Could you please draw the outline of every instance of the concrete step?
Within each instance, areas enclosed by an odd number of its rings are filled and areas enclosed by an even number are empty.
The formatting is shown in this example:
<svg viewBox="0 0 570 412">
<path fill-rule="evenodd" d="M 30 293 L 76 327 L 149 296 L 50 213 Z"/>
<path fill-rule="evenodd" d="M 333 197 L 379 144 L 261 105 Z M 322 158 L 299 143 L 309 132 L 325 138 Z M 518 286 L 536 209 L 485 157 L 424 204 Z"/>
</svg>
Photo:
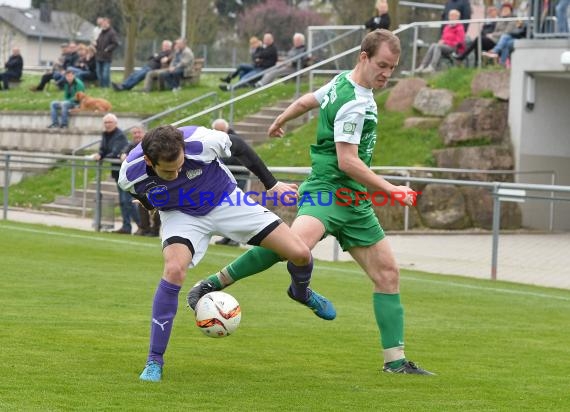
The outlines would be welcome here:
<svg viewBox="0 0 570 412">
<path fill-rule="evenodd" d="M 282 111 L 288 107 L 293 101 L 294 100 L 282 100 L 284 101 L 279 101 L 275 103 L 272 107 L 272 108 L 281 110 Z"/>
<path fill-rule="evenodd" d="M 101 135 L 101 131 L 84 131 L 76 128 L 64 129 L 43 129 L 23 128 L 19 129 L 13 128 L 0 128 L 0 150 L 7 150 L 34 151 L 42 152 L 61 153 L 69 154 L 79 147 L 94 142 L 91 151 L 97 151 Z"/>
<path fill-rule="evenodd" d="M 35 175 L 43 173 L 52 168 L 56 161 L 52 159 L 39 158 L 34 158 L 29 156 L 25 156 L 26 152 L 18 151 L 10 151 L 9 168 L 10 172 L 9 181 L 9 185 L 13 185 L 18 183 L 25 178 Z M 6 157 L 0 154 L 0 186 L 4 186 L 5 182 L 5 173 Z"/>
<path fill-rule="evenodd" d="M 3 111 L 0 117 L 0 128 L 27 129 L 32 129 L 44 131 L 51 124 L 51 120 L 49 111 L 15 111 L 5 112 Z M 103 129 L 102 119 L 103 113 L 77 113 L 69 116 L 69 125 L 70 129 L 76 129 L 86 131 L 95 131 L 100 134 Z M 150 116 L 141 115 L 132 113 L 123 113 L 118 116 L 119 120 L 118 126 L 123 129 L 139 124 L 143 119 Z"/>
<path fill-rule="evenodd" d="M 77 190 L 74 196 L 57 196 L 53 203 L 64 206 L 83 206 L 84 197 L 87 207 L 91 208 L 95 207 L 96 191 L 92 190 Z M 119 201 L 118 193 L 116 192 L 101 192 L 102 198 L 106 203 L 111 201 L 118 205 Z"/>
<path fill-rule="evenodd" d="M 262 132 L 252 132 L 247 135 L 247 136 L 249 140 L 250 140 L 252 144 L 258 144 L 263 143 L 268 140 L 270 139 L 267 134 L 266 132 L 260 133 Z"/>
<path fill-rule="evenodd" d="M 242 137 L 246 138 L 250 133 L 255 132 L 253 133 L 267 132 L 268 127 L 263 124 L 246 122 L 239 122 L 234 125 L 234 128 L 238 134 L 243 135 Z"/>
<path fill-rule="evenodd" d="M 79 200 L 82 205 L 84 196 L 88 202 L 94 203 L 96 198 L 96 193 L 97 193 L 95 189 L 88 189 L 84 190 L 80 189 L 76 189 L 74 199 L 68 196 L 56 197 L 53 203 L 58 203 L 65 204 L 68 202 L 72 203 L 76 200 Z M 111 199 L 118 204 L 119 200 L 119 196 L 116 187 L 113 187 L 112 190 L 103 190 L 100 192 L 104 200 L 105 199 Z"/>
<path fill-rule="evenodd" d="M 284 111 L 284 109 L 283 108 L 275 107 L 266 107 L 259 111 L 258 114 L 265 116 L 270 116 L 274 119 Z"/>
<path fill-rule="evenodd" d="M 273 122 L 275 117 L 271 116 L 258 114 L 253 114 L 255 115 L 250 115 L 244 118 L 242 122 L 251 123 L 265 124 L 269 127 Z"/>
<path fill-rule="evenodd" d="M 31 157 L 29 152 L 21 151 L 10 151 L 9 168 L 11 171 L 15 170 L 28 171 L 32 172 L 36 171 L 41 172 L 50 169 L 56 163 L 55 159 L 44 158 L 40 157 Z M 4 170 L 6 163 L 6 156 L 0 152 L 0 170 Z"/>
<path fill-rule="evenodd" d="M 101 181 L 100 185 L 101 189 L 102 192 L 106 192 L 117 193 L 117 185 L 115 181 L 110 179 L 111 180 L 107 180 Z M 94 190 L 96 190 L 96 182 L 89 182 L 87 186 L 87 189 Z"/>
<path fill-rule="evenodd" d="M 85 208 L 83 204 L 83 200 L 82 196 L 77 195 L 74 197 L 59 197 L 53 202 L 41 205 L 40 210 L 55 212 L 71 215 L 82 216 L 93 216 L 96 205 L 94 199 L 86 199 Z M 118 196 L 114 197 L 113 194 L 104 194 L 101 207 L 102 214 L 107 220 L 114 219 L 115 213 L 115 209 L 118 205 Z"/>
<path fill-rule="evenodd" d="M 84 209 L 80 206 L 63 205 L 54 203 L 49 203 L 41 205 L 40 210 L 45 211 L 77 216 L 92 216 L 92 209 Z"/>
</svg>

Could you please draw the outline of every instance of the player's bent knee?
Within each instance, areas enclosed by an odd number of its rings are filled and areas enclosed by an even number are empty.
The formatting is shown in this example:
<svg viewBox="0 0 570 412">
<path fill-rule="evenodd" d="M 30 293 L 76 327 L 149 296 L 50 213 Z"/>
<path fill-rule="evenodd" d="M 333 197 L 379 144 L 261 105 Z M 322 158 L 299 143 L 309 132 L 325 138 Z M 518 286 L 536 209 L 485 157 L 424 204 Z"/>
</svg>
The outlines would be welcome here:
<svg viewBox="0 0 570 412">
<path fill-rule="evenodd" d="M 178 262 L 165 262 L 164 271 L 164 277 L 170 282 L 174 283 L 179 284 L 183 283 L 186 277 L 187 267 L 182 265 Z"/>
<path fill-rule="evenodd" d="M 295 246 L 286 257 L 287 259 L 297 266 L 304 266 L 309 264 L 311 260 L 311 251 L 304 243 L 300 243 L 295 245 Z"/>
</svg>

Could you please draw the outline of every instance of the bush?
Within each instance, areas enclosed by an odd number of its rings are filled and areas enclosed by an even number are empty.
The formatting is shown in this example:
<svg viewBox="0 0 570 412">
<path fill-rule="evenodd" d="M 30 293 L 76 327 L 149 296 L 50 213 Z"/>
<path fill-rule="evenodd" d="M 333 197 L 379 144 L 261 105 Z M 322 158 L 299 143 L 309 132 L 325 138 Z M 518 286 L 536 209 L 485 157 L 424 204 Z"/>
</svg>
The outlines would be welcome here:
<svg viewBox="0 0 570 412">
<path fill-rule="evenodd" d="M 245 10 L 238 18 L 238 32 L 240 37 L 247 38 L 254 36 L 262 37 L 264 33 L 269 32 L 273 34 L 277 49 L 283 51 L 290 49 L 292 45 L 292 37 L 295 32 L 306 33 L 307 26 L 312 25 L 322 25 L 325 19 L 320 15 L 310 10 L 302 10 L 288 5 L 285 0 L 268 0 Z"/>
</svg>

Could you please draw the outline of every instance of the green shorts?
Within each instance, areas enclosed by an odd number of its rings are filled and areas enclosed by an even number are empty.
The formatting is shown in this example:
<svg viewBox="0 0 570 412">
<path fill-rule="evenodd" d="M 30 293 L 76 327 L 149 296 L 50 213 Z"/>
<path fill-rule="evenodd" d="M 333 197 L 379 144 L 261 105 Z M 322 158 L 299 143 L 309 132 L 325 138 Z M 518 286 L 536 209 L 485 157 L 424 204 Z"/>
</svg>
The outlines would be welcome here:
<svg viewBox="0 0 570 412">
<path fill-rule="evenodd" d="M 325 236 L 330 235 L 335 237 L 344 251 L 354 247 L 366 247 L 377 243 L 386 236 L 373 210 L 371 203 L 362 204 L 358 207 L 348 206 L 337 198 L 334 193 L 336 189 L 322 185 L 314 181 L 305 181 L 299 189 L 299 205 L 297 216 L 305 215 L 314 217 L 322 222 L 325 228 Z"/>
</svg>

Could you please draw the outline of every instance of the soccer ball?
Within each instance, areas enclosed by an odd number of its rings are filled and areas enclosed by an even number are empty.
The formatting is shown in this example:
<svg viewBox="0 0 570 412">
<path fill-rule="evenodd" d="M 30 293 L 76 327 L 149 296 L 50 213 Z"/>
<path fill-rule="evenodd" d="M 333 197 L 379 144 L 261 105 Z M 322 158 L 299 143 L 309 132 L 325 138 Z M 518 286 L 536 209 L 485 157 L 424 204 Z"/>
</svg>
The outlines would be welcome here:
<svg viewBox="0 0 570 412">
<path fill-rule="evenodd" d="M 235 298 L 227 293 L 219 291 L 215 291 L 205 294 L 196 304 L 195 312 L 196 324 L 205 335 L 216 338 L 223 337 L 233 334 L 239 325 L 241 318 L 241 310 L 239 304 Z"/>
</svg>

